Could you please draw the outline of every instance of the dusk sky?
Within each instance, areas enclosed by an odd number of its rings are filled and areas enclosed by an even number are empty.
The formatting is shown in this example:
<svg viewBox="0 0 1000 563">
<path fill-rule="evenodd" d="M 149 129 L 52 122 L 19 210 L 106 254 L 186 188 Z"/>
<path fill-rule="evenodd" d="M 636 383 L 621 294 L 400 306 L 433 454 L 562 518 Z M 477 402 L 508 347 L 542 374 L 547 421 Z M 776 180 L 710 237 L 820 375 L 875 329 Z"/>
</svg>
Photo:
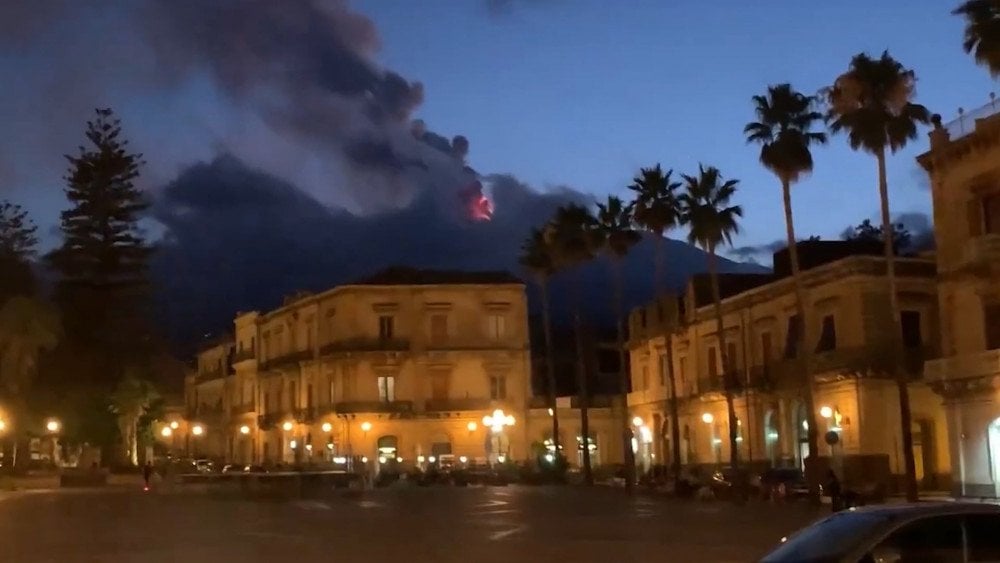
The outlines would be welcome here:
<svg viewBox="0 0 1000 563">
<path fill-rule="evenodd" d="M 482 174 L 507 173 L 538 189 L 564 185 L 601 197 L 608 192 L 621 193 L 639 167 L 656 163 L 688 173 L 703 161 L 742 181 L 738 201 L 745 207 L 744 231 L 736 245 L 764 245 L 784 236 L 777 181 L 757 164 L 757 148 L 744 144 L 741 127 L 753 117 L 749 97 L 785 80 L 810 93 L 830 84 L 856 52 L 886 50 L 918 73 L 918 101 L 950 121 L 960 106 L 970 109 L 986 103 L 995 82 L 961 50 L 962 20 L 949 14 L 953 3 L 928 0 L 809 2 L 773 0 L 749 9 L 744 1 L 697 2 L 565 0 L 423 0 L 419 2 L 359 0 L 327 3 L 358 17 L 345 24 L 375 64 L 423 86 L 423 101 L 408 113 L 445 138 L 463 134 L 471 144 L 467 163 Z M 51 10 L 4 4 L 0 12 L 0 65 L 9 85 L 0 93 L 0 116 L 7 132 L 0 144 L 0 195 L 27 206 L 48 234 L 66 203 L 61 194 L 62 155 L 81 142 L 83 125 L 92 107 L 110 105 L 117 110 L 135 147 L 147 154 L 144 187 L 155 191 L 187 166 L 225 150 L 294 184 L 330 205 L 370 210 L 358 201 L 360 177 L 330 174 L 322 148 L 305 157 L 281 126 L 248 115 L 247 108 L 268 94 L 233 95 L 244 83 L 225 93 L 211 73 L 201 72 L 196 49 L 182 62 L 196 70 L 186 73 L 179 62 L 165 71 L 143 46 L 153 42 L 136 29 L 159 24 L 155 17 L 136 25 L 133 3 L 106 2 L 107 12 L 74 12 L 71 1 L 50 0 Z M 876 215 L 875 160 L 850 150 L 843 137 L 834 137 L 828 147 L 816 150 L 816 172 L 794 189 L 798 234 L 835 237 L 848 225 Z M 914 159 L 927 146 L 925 133 L 888 163 L 894 213 L 930 211 L 929 192 Z M 88 50 L 95 39 L 103 41 L 96 54 Z"/>
</svg>

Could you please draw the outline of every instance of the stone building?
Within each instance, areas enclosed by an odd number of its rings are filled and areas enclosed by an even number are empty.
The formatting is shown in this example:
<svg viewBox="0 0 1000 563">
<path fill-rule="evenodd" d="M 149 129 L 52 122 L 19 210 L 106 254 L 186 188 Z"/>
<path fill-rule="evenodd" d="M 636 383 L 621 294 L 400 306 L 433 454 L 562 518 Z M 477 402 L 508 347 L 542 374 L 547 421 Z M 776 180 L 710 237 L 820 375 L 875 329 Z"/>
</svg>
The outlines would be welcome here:
<svg viewBox="0 0 1000 563">
<path fill-rule="evenodd" d="M 175 426 L 171 436 L 159 435 L 169 446 L 225 462 L 275 464 L 342 463 L 363 458 L 380 467 L 390 463 L 425 464 L 445 462 L 480 463 L 526 459 L 533 444 L 541 444 L 552 434 L 547 404 L 532 399 L 527 306 L 524 283 L 506 273 L 429 271 L 397 268 L 317 294 L 302 293 L 288 298 L 280 309 L 239 313 L 235 318 L 232 337 L 208 345 L 198 356 L 197 369 L 186 380 L 186 408 L 183 420 L 165 420 L 160 426 Z M 612 424 L 602 421 L 608 413 L 595 408 L 596 434 Z M 572 429 L 571 416 L 565 413 L 566 429 Z M 561 414 L 569 405 L 559 404 Z"/>
<path fill-rule="evenodd" d="M 954 494 L 963 496 L 1000 497 L 1000 333 L 1000 116 L 994 103 L 972 112 L 945 126 L 937 116 L 930 137 L 930 150 L 917 160 L 929 174 L 934 207 L 935 236 L 939 277 L 938 292 L 941 321 L 942 357 L 926 364 L 926 379 L 945 399 L 952 457 L 955 463 Z"/>
<path fill-rule="evenodd" d="M 710 468 L 729 463 L 729 432 L 720 346 L 726 346 L 735 385 L 735 408 L 738 419 L 740 458 L 756 469 L 783 466 L 800 467 L 808 453 L 805 396 L 807 380 L 796 351 L 801 323 L 795 312 L 794 292 L 786 250 L 775 254 L 775 274 L 723 274 L 720 279 L 725 335 L 719 339 L 707 276 L 695 276 L 680 299 L 666 299 L 632 311 L 630 347 L 632 390 L 628 400 L 640 465 L 670 462 L 670 363 L 677 389 L 681 459 L 683 465 Z M 887 286 L 880 242 L 809 241 L 799 243 L 810 322 L 805 334 L 815 391 L 815 406 L 820 424 L 820 455 L 850 483 L 880 482 L 890 486 L 903 469 L 898 397 L 889 362 Z M 897 268 L 907 370 L 914 375 L 910 390 L 918 478 L 925 488 L 948 487 L 950 468 L 942 402 L 918 376 L 925 358 L 937 357 L 938 341 L 934 261 L 922 258 L 899 258 Z M 824 439 L 829 434 L 836 437 L 833 446 Z"/>
</svg>

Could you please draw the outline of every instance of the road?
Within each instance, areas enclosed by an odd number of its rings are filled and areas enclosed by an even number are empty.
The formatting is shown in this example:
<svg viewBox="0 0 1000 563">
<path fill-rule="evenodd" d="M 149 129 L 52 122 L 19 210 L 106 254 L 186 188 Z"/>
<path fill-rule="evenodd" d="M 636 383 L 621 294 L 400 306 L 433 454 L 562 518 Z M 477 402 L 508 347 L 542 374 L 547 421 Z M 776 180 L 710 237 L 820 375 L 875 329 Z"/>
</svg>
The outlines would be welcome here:
<svg viewBox="0 0 1000 563">
<path fill-rule="evenodd" d="M 721 502 L 674 501 L 648 496 L 627 497 L 617 489 L 496 487 L 387 489 L 322 501 L 256 501 L 191 494 L 169 494 L 131 489 L 60 491 L 17 494 L 0 499 L 0 561 L 27 563 L 124 563 L 321 562 L 414 561 L 434 563 L 545 562 L 719 562 L 752 560 L 789 532 L 813 520 L 817 514 L 802 504 L 779 507 L 756 503 L 740 507 Z"/>
</svg>

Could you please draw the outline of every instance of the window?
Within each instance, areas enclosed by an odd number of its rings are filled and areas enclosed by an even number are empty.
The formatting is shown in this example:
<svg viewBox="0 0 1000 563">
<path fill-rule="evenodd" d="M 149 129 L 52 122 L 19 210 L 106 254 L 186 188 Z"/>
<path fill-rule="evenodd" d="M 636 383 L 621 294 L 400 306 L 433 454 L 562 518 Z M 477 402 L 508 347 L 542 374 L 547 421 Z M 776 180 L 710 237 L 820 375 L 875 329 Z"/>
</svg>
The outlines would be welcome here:
<svg viewBox="0 0 1000 563">
<path fill-rule="evenodd" d="M 773 357 L 773 347 L 772 336 L 770 332 L 765 332 L 761 334 L 761 352 L 762 362 L 764 366 L 768 365 Z"/>
<path fill-rule="evenodd" d="M 446 400 L 448 396 L 449 381 L 450 375 L 449 371 L 440 369 L 432 372 L 431 375 L 431 398 L 434 400 Z"/>
<path fill-rule="evenodd" d="M 641 381 L 642 385 L 641 390 L 645 390 L 649 388 L 648 365 L 642 365 L 641 370 Z"/>
<path fill-rule="evenodd" d="M 430 336 L 431 342 L 440 343 L 446 340 L 448 336 L 447 315 L 443 314 L 433 314 L 430 318 Z"/>
<path fill-rule="evenodd" d="M 336 382 L 333 374 L 329 374 L 328 385 L 328 391 L 329 405 L 335 402 L 336 393 L 335 390 L 335 386 Z"/>
<path fill-rule="evenodd" d="M 502 340 L 505 336 L 505 317 L 500 314 L 491 314 L 488 318 L 488 336 L 493 340 Z"/>
<path fill-rule="evenodd" d="M 660 354 L 659 359 L 659 383 L 661 387 L 666 386 L 667 382 L 669 366 L 668 357 L 666 354 Z"/>
<path fill-rule="evenodd" d="M 962 515 L 945 515 L 924 518 L 905 525 L 892 533 L 870 552 L 872 559 L 878 560 L 875 556 L 879 553 L 893 556 L 883 558 L 898 561 L 964 561 Z"/>
<path fill-rule="evenodd" d="M 291 409 L 296 409 L 298 404 L 298 398 L 297 393 L 296 384 L 293 380 L 289 386 L 289 401 Z"/>
<path fill-rule="evenodd" d="M 707 360 L 708 374 L 713 377 L 719 376 L 718 375 L 717 354 L 716 347 L 710 346 L 708 349 L 708 353 Z"/>
<path fill-rule="evenodd" d="M 792 359 L 798 357 L 798 346 L 801 330 L 801 320 L 796 314 L 788 318 L 786 346 L 785 347 L 785 359 Z"/>
<path fill-rule="evenodd" d="M 254 351 L 255 347 L 255 336 L 251 336 L 250 341 L 249 347 L 249 351 L 252 353 Z"/>
<path fill-rule="evenodd" d="M 1000 302 L 986 303 L 983 308 L 984 329 L 986 344 L 986 349 L 991 350 L 1000 349 Z"/>
<path fill-rule="evenodd" d="M 679 357 L 677 364 L 677 385 L 680 390 L 686 390 L 687 388 L 686 384 L 685 365 L 687 361 L 686 357 Z"/>
<path fill-rule="evenodd" d="M 395 401 L 395 376 L 378 376 L 379 400 L 382 402 L 391 402 Z"/>
<path fill-rule="evenodd" d="M 311 408 L 314 406 L 313 399 L 313 385 L 308 383 L 307 389 L 306 408 Z"/>
<path fill-rule="evenodd" d="M 394 317 L 390 315 L 379 316 L 379 338 L 385 340 L 394 338 Z"/>
<path fill-rule="evenodd" d="M 836 334 L 835 319 L 833 315 L 827 315 L 822 318 L 821 332 L 820 337 L 815 350 L 817 353 L 831 351 L 836 349 Z"/>
<path fill-rule="evenodd" d="M 490 376 L 490 396 L 491 400 L 503 400 L 507 398 L 506 387 L 506 376 Z"/>
<path fill-rule="evenodd" d="M 739 365 L 737 351 L 737 346 L 735 342 L 728 342 L 727 345 L 727 356 L 728 368 L 730 372 L 736 372 Z"/>
<path fill-rule="evenodd" d="M 919 311 L 905 310 L 901 312 L 901 319 L 902 339 L 905 348 L 918 348 L 922 346 L 921 319 L 921 315 Z"/>
<path fill-rule="evenodd" d="M 1000 195 L 992 195 L 982 200 L 982 206 L 985 231 L 986 234 L 1000 234 Z"/>
</svg>

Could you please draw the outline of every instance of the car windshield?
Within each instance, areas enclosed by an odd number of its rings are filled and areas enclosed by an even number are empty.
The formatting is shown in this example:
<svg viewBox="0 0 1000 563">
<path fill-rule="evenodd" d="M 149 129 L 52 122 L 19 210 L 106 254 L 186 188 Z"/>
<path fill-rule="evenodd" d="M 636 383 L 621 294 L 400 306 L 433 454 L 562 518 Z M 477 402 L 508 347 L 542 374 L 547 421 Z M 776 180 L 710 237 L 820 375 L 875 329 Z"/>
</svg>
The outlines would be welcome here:
<svg viewBox="0 0 1000 563">
<path fill-rule="evenodd" d="M 841 512 L 828 517 L 798 532 L 761 560 L 761 563 L 822 563 L 835 561 L 852 550 L 862 541 L 869 537 L 875 528 L 890 519 L 889 515 L 879 514 L 850 512 Z"/>
</svg>

